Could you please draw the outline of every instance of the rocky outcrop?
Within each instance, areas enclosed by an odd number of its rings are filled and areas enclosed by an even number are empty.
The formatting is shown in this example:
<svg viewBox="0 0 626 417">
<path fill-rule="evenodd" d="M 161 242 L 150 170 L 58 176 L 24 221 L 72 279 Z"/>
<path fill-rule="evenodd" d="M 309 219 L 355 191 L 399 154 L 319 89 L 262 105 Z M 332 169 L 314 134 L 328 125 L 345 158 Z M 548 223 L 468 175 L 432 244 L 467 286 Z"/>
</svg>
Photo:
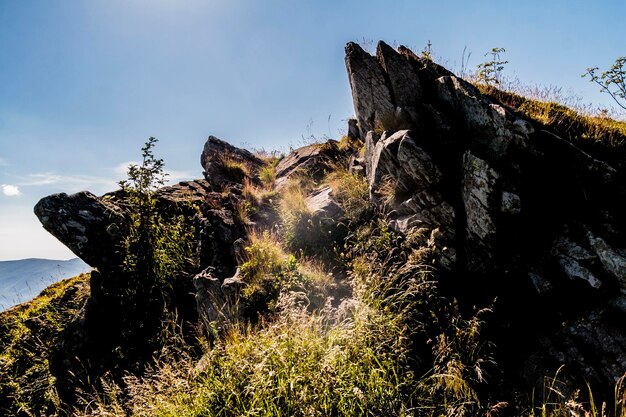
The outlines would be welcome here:
<svg viewBox="0 0 626 417">
<path fill-rule="evenodd" d="M 123 240 L 127 234 L 130 220 L 130 210 L 122 192 L 118 191 L 98 197 L 86 191 L 70 195 L 63 193 L 51 195 L 40 200 L 34 210 L 45 229 L 55 236 L 78 256 L 90 265 L 102 271 L 107 271 L 124 263 Z M 164 187 L 157 191 L 157 210 L 163 213 L 184 214 L 192 218 L 205 203 L 212 192 L 206 180 L 194 180 L 180 183 L 172 186 Z M 207 222 L 213 212 L 209 209 L 206 216 L 197 218 L 200 224 Z M 199 240 L 197 245 L 202 245 Z"/>
<path fill-rule="evenodd" d="M 483 94 L 473 85 L 402 46 L 396 50 L 381 42 L 374 57 L 351 42 L 346 48 L 346 61 L 357 119 L 349 121 L 347 142 L 332 141 L 297 148 L 275 165 L 275 190 L 279 192 L 294 176 L 306 176 L 314 186 L 305 200 L 306 209 L 289 237 L 293 252 L 333 260 L 353 224 L 370 216 L 373 205 L 390 228 L 410 239 L 393 239 L 419 251 L 410 262 L 427 261 L 442 292 L 461 312 L 471 314 L 477 306 L 493 305 L 494 314 L 487 325 L 487 335 L 497 345 L 496 359 L 508 382 L 525 383 L 523 390 L 565 365 L 565 372 L 578 386 L 583 380 L 607 388 L 626 372 L 626 242 L 626 176 L 621 165 L 610 164 L 597 153 L 586 152 L 552 128 L 530 120 Z M 136 349 L 156 331 L 148 330 L 150 319 L 161 327 L 161 319 L 131 302 L 120 303 L 116 295 L 125 292 L 124 241 L 129 232 L 133 209 L 121 190 L 98 197 L 88 192 L 52 195 L 41 200 L 34 209 L 46 229 L 97 270 L 92 273 L 90 299 L 67 330 L 68 343 L 55 351 L 52 368 L 61 397 L 76 395 L 75 380 L 90 381 L 113 370 L 122 379 L 125 365 L 140 363 L 154 352 Z M 201 158 L 204 179 L 184 182 L 157 190 L 157 211 L 183 219 L 193 232 L 194 260 L 174 279 L 167 296 L 146 305 L 170 303 L 184 323 L 201 322 L 212 338 L 248 313 L 233 308 L 243 286 L 238 267 L 244 262 L 247 227 L 253 224 L 245 214 L 245 186 L 261 186 L 259 175 L 267 166 L 261 158 L 212 136 L 206 142 Z M 335 198 L 342 191 L 319 183 L 339 160 L 350 172 L 366 177 L 371 204 L 358 219 L 348 220 Z M 276 215 L 274 194 L 255 206 L 260 226 L 275 227 Z M 364 141 L 365 155 L 354 149 Z M 389 256 L 403 254 L 398 246 Z M 343 261 L 335 266 L 342 273 Z M 126 341 L 126 350 L 119 348 Z"/>
<path fill-rule="evenodd" d="M 214 190 L 221 191 L 221 188 L 227 185 L 237 185 L 243 182 L 245 176 L 255 183 L 258 179 L 258 171 L 265 163 L 259 158 L 247 150 L 238 148 L 228 143 L 213 136 L 209 136 L 202 152 L 200 162 L 204 169 L 203 174 L 205 178 Z"/>
<path fill-rule="evenodd" d="M 626 229 L 623 215 L 626 211 L 626 175 L 561 137 L 558 131 L 523 117 L 484 95 L 475 87 L 427 59 L 420 58 L 404 47 L 393 49 L 381 42 L 374 57 L 364 52 L 357 44 L 349 43 L 346 48 L 346 62 L 360 134 L 366 145 L 366 171 L 372 200 L 385 215 L 390 227 L 405 234 L 436 235 L 434 252 L 442 286 L 468 307 L 496 299 L 493 337 L 503 353 L 502 364 L 513 369 L 530 384 L 545 375 L 551 375 L 563 363 L 570 374 L 607 387 L 626 372 L 626 328 L 617 324 L 625 321 L 624 301 L 626 292 Z"/>
<path fill-rule="evenodd" d="M 320 181 L 326 173 L 332 171 L 333 167 L 332 164 L 336 162 L 340 156 L 344 156 L 344 152 L 339 149 L 336 141 L 332 140 L 325 143 L 317 143 L 308 145 L 295 149 L 279 161 L 276 167 L 276 190 L 282 189 L 292 175 L 298 174 L 307 176 Z"/>
<path fill-rule="evenodd" d="M 210 136 L 205 147 L 202 159 L 207 179 L 183 182 L 156 190 L 156 210 L 166 219 L 171 217 L 182 218 L 192 232 L 194 259 L 189 259 L 186 269 L 178 273 L 167 286 L 166 293 L 155 311 L 138 311 L 133 300 L 126 300 L 129 275 L 125 269 L 125 239 L 129 231 L 133 208 L 121 190 L 98 197 L 88 192 L 82 192 L 71 195 L 57 194 L 44 198 L 35 206 L 35 212 L 46 229 L 86 262 L 97 269 L 91 273 L 89 301 L 67 331 L 81 336 L 71 338 L 72 342 L 55 351 L 52 369 L 57 380 L 56 385 L 65 402 L 72 403 L 80 386 L 76 382 L 91 380 L 117 369 L 126 369 L 149 358 L 154 348 L 150 338 L 162 330 L 161 316 L 164 302 L 168 311 L 175 311 L 181 323 L 194 323 L 198 318 L 207 324 L 215 320 L 217 312 L 226 311 L 224 303 L 233 301 L 239 283 L 233 276 L 240 260 L 241 244 L 235 244 L 246 238 L 245 227 L 238 215 L 236 206 L 243 199 L 241 179 L 233 178 L 233 171 L 224 168 L 224 156 L 237 167 L 245 166 L 246 175 L 254 176 L 263 162 L 247 151 L 241 150 Z"/>
<path fill-rule="evenodd" d="M 45 229 L 62 242 L 79 257 L 93 267 L 102 268 L 112 264 L 118 264 L 122 261 L 119 246 L 128 229 L 128 224 L 123 209 L 114 203 L 108 197 L 99 198 L 88 192 L 82 192 L 71 195 L 63 193 L 51 195 L 39 201 L 34 210 Z"/>
</svg>

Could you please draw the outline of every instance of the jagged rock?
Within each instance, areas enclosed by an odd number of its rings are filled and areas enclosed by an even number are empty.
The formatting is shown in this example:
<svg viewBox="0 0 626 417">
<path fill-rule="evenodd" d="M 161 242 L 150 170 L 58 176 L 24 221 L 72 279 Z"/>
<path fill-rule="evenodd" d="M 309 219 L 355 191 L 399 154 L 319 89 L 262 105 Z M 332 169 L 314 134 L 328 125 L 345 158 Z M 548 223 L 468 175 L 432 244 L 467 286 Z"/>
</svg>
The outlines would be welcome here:
<svg viewBox="0 0 626 417">
<path fill-rule="evenodd" d="M 364 157 L 351 156 L 349 163 L 349 172 L 362 177 L 366 177 L 366 162 Z"/>
<path fill-rule="evenodd" d="M 468 253 L 468 268 L 472 271 L 484 272 L 493 264 L 492 259 L 494 252 L 496 229 L 493 212 L 495 188 L 500 177 L 498 173 L 490 167 L 487 162 L 473 155 L 468 150 L 463 157 L 463 174 L 462 195 L 466 217 L 467 242 L 466 249 Z"/>
<path fill-rule="evenodd" d="M 366 141 L 367 175 L 371 197 L 380 208 L 389 207 L 389 224 L 393 229 L 408 234 L 425 228 L 431 232 L 435 229 L 440 251 L 440 263 L 448 268 L 453 268 L 456 258 L 456 250 L 454 246 L 455 233 L 454 229 L 455 213 L 451 205 L 443 199 L 438 190 L 442 176 L 440 171 L 431 158 L 423 149 L 417 146 L 409 131 L 403 129 L 386 138 L 386 132 L 380 139 L 375 132 L 367 132 Z"/>
<path fill-rule="evenodd" d="M 99 198 L 88 192 L 81 192 L 70 195 L 63 193 L 51 195 L 40 200 L 35 207 L 34 211 L 45 229 L 67 246 L 73 252 L 91 266 L 98 268 L 105 268 L 110 265 L 121 263 L 120 244 L 128 229 L 128 221 L 124 214 L 124 211 L 107 197 Z"/>
<path fill-rule="evenodd" d="M 386 83 L 384 72 L 376 59 L 362 49 L 358 44 L 350 42 L 346 47 L 346 65 L 353 94 L 353 100 L 361 137 L 365 137 L 366 133 L 383 125 L 383 120 L 394 114 L 395 109 L 389 89 Z"/>
<path fill-rule="evenodd" d="M 92 266 L 106 271 L 123 263 L 123 243 L 129 227 L 129 208 L 123 197 L 123 193 L 119 191 L 98 197 L 86 191 L 70 195 L 64 193 L 51 195 L 40 200 L 34 210 L 45 229 L 55 236 L 79 257 Z M 195 180 L 161 188 L 157 193 L 157 209 L 165 213 L 184 213 L 192 218 L 197 213 L 197 209 L 203 204 L 210 190 L 208 183 L 203 180 Z M 213 225 L 224 228 L 224 222 L 213 221 Z"/>
<path fill-rule="evenodd" d="M 201 157 L 201 164 L 204 169 L 203 174 L 206 179 L 214 190 L 219 191 L 227 184 L 237 183 L 241 184 L 247 173 L 248 178 L 254 182 L 258 182 L 257 176 L 259 170 L 265 163 L 249 151 L 235 147 L 224 141 L 213 136 L 209 136 L 203 150 Z M 243 165 L 243 169 L 239 168 Z"/>
<path fill-rule="evenodd" d="M 374 144 L 374 150 L 366 149 L 366 154 L 368 158 L 368 170 L 367 175 L 371 193 L 375 193 L 383 184 L 384 179 L 392 177 L 395 183 L 395 188 L 399 193 L 418 192 L 437 184 L 441 178 L 441 174 L 428 154 L 421 148 L 417 146 L 411 136 L 410 131 L 401 130 L 388 137 L 384 133 L 382 138 L 376 141 L 368 139 L 365 144 L 368 149 Z M 368 133 L 368 138 L 375 138 L 375 133 Z"/>
<path fill-rule="evenodd" d="M 521 212 L 521 201 L 519 195 L 513 192 L 507 191 L 503 191 L 502 194 L 500 210 L 504 213 L 509 214 L 517 214 Z"/>
<path fill-rule="evenodd" d="M 347 137 L 351 139 L 360 139 L 360 134 L 358 126 L 358 121 L 355 119 L 352 119 L 352 118 L 348 120 L 348 124 Z"/>
<path fill-rule="evenodd" d="M 553 287 L 549 280 L 546 279 L 536 271 L 531 271 L 527 274 L 538 294 L 542 295 L 546 295 L 551 291 Z"/>
<path fill-rule="evenodd" d="M 436 79 L 438 105 L 455 113 L 456 118 L 465 131 L 466 139 L 470 139 L 469 148 L 486 155 L 493 161 L 507 161 L 528 146 L 528 135 L 535 131 L 528 121 L 517 118 L 500 105 L 491 103 L 481 95 L 477 88 L 465 81 L 454 76 L 444 76 Z"/>
<path fill-rule="evenodd" d="M 157 191 L 157 203 L 162 207 L 166 206 L 179 208 L 183 205 L 196 206 L 200 206 L 205 200 L 208 193 L 211 192 L 211 188 L 206 180 L 194 180 L 192 181 L 186 181 L 170 186 L 163 187 Z"/>
<path fill-rule="evenodd" d="M 536 121 L 530 121 L 487 96 L 483 96 L 477 88 L 429 60 L 421 58 L 402 46 L 396 51 L 380 42 L 374 58 L 352 43 L 346 46 L 346 62 L 361 139 L 365 138 L 365 165 L 371 198 L 386 217 L 389 226 L 402 233 L 435 237 L 423 241 L 424 247 L 433 247 L 439 265 L 437 276 L 445 276 L 455 298 L 469 306 L 496 298 L 503 311 L 499 322 L 505 323 L 497 334 L 508 334 L 497 341 L 513 368 L 523 362 L 527 367 L 517 372 L 528 382 L 552 373 L 563 363 L 567 363 L 569 373 L 609 387 L 624 372 L 625 330 L 611 323 L 623 321 L 626 289 L 626 203 L 626 175 L 593 154 L 582 151 L 574 141 L 563 139 L 559 132 Z M 529 316 L 546 318 L 530 327 L 526 323 Z M 537 361 L 537 367 L 529 366 L 527 359 Z M 569 330 L 560 329 L 565 321 Z"/>
<path fill-rule="evenodd" d="M 420 80 L 415 73 L 409 57 L 401 55 L 388 45 L 383 42 L 379 42 L 377 49 L 376 56 L 379 61 L 388 81 L 389 89 L 394 107 L 394 115 L 398 120 L 393 121 L 396 125 L 410 123 L 419 119 L 418 113 L 415 107 L 421 102 L 422 96 L 422 92 Z"/>
<path fill-rule="evenodd" d="M 605 272 L 618 281 L 620 288 L 626 293 L 626 251 L 616 249 L 607 244 L 602 238 L 594 236 L 591 232 L 588 232 L 587 237 L 589 244 L 597 257 Z"/>
<path fill-rule="evenodd" d="M 570 378 L 568 374 L 573 370 L 577 370 L 588 381 L 609 381 L 613 384 L 626 373 L 626 357 L 624 350 L 626 339 L 622 326 L 607 319 L 606 314 L 600 309 L 590 311 L 583 319 L 569 320 L 560 324 L 560 328 L 552 335 L 541 337 L 537 340 L 538 349 L 522 362 L 518 371 L 526 380 L 535 382 L 542 373 L 546 373 L 561 365 L 565 365 L 564 372 L 559 377 L 566 380 Z M 576 382 L 572 382 L 570 386 L 577 386 Z"/>
<path fill-rule="evenodd" d="M 576 243 L 561 235 L 554 243 L 552 253 L 556 258 L 563 271 L 568 278 L 572 280 L 582 280 L 586 282 L 593 288 L 597 289 L 602 286 L 602 282 L 587 268 L 580 264 L 591 264 L 595 257 L 589 250 L 576 244 Z"/>
<path fill-rule="evenodd" d="M 338 149 L 336 141 L 331 140 L 323 144 L 313 144 L 304 146 L 296 149 L 280 160 L 276 166 L 276 177 L 275 186 L 278 191 L 285 186 L 290 176 L 299 173 L 312 177 L 316 180 L 320 180 L 326 173 L 331 170 L 331 165 L 343 153 Z"/>
</svg>

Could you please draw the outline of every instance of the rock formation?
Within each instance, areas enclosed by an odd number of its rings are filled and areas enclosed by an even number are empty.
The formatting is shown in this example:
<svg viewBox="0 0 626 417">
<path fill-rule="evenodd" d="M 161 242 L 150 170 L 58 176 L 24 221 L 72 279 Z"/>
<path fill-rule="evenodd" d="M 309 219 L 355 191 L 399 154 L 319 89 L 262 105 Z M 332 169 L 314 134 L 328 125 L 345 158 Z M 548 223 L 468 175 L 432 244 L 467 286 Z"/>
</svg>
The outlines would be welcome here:
<svg viewBox="0 0 626 417">
<path fill-rule="evenodd" d="M 595 153 L 583 151 L 575 140 L 565 140 L 556 129 L 528 119 L 483 94 L 476 87 L 441 67 L 401 46 L 397 51 L 381 42 L 374 57 L 352 42 L 346 46 L 346 62 L 357 120 L 349 121 L 348 139 L 364 141 L 364 155 L 344 150 L 335 141 L 294 150 L 276 165 L 276 192 L 300 172 L 318 181 L 341 160 L 349 161 L 349 171 L 366 176 L 371 203 L 395 232 L 420 242 L 433 253 L 434 276 L 447 297 L 457 300 L 464 312 L 492 304 L 494 312 L 488 324 L 489 338 L 497 344 L 498 361 L 508 383 L 530 386 L 565 363 L 567 375 L 608 388 L 626 372 L 626 183 L 623 169 Z M 266 163 L 255 155 L 210 136 L 200 157 L 205 179 L 185 182 L 159 190 L 157 208 L 164 213 L 181 213 L 194 228 L 195 263 L 178 283 L 176 304 L 186 319 L 204 321 L 205 327 L 219 331 L 240 313 L 227 309 L 243 284 L 238 274 L 249 224 L 237 212 L 244 201 L 244 184 L 260 185 L 259 173 Z M 92 274 L 90 302 L 68 331 L 73 335 L 71 346 L 61 346 L 52 363 L 61 396 L 71 396 L 72 384 L 85 372 L 86 354 L 92 367 L 115 341 L 107 338 L 125 322 L 124 311 L 115 311 L 113 294 L 124 284 L 117 277 L 124 261 L 123 240 L 129 229 L 131 210 L 120 191 L 97 197 L 87 191 L 72 195 L 58 194 L 43 198 L 34 209 L 45 228 L 98 271 Z M 310 192 L 305 203 L 312 216 L 310 224 L 319 226 L 327 237 L 340 228 L 345 215 L 335 200 L 331 185 Z M 103 365 L 95 373 L 107 371 Z"/>
<path fill-rule="evenodd" d="M 115 369 L 123 369 L 135 361 L 140 362 L 152 354 L 149 343 L 150 331 L 143 335 L 133 329 L 134 321 L 150 320 L 150 317 L 138 318 L 138 311 L 125 311 L 134 305 L 120 305 L 128 278 L 124 271 L 125 246 L 124 241 L 129 229 L 132 208 L 128 204 L 121 190 L 98 197 L 88 192 L 80 192 L 72 195 L 58 194 L 43 198 L 35 207 L 35 212 L 46 229 L 61 241 L 78 256 L 97 270 L 92 272 L 90 281 L 91 295 L 85 307 L 67 330 L 66 342 L 59 346 L 52 355 L 50 367 L 57 380 L 57 390 L 65 402 L 72 403 L 82 383 Z M 238 149 L 214 137 L 209 137 L 202 156 L 202 162 L 206 179 L 184 182 L 159 189 L 156 193 L 156 210 L 167 216 L 183 216 L 186 223 L 194 228 L 193 244 L 195 258 L 189 263 L 191 267 L 173 281 L 168 309 L 177 313 L 182 322 L 194 323 L 198 319 L 215 319 L 218 309 L 209 310 L 207 306 L 216 304 L 218 290 L 223 287 L 224 293 L 219 292 L 220 300 L 239 288 L 232 278 L 236 271 L 239 246 L 235 243 L 245 236 L 244 226 L 236 214 L 236 206 L 241 199 L 242 184 L 241 171 L 224 168 L 224 158 L 245 165 L 248 170 L 257 170 L 264 163 L 247 151 Z M 154 313 L 154 331 L 160 331 L 160 318 Z M 149 327 L 146 321 L 139 324 L 143 332 Z"/>
<path fill-rule="evenodd" d="M 625 218 L 626 208 L 624 172 L 581 150 L 575 143 L 561 138 L 556 130 L 529 120 L 481 94 L 476 87 L 401 46 L 397 51 L 380 42 L 374 58 L 352 42 L 346 46 L 346 61 L 360 133 L 366 144 L 366 168 L 372 199 L 387 215 L 391 227 L 403 233 L 425 232 L 435 234 L 440 275 L 453 296 L 470 306 L 496 299 L 493 336 L 500 348 L 505 363 L 530 384 L 545 375 L 551 375 L 563 363 L 569 373 L 609 387 L 626 372 L 626 328 L 621 323 L 626 323 L 626 235 Z"/>
</svg>

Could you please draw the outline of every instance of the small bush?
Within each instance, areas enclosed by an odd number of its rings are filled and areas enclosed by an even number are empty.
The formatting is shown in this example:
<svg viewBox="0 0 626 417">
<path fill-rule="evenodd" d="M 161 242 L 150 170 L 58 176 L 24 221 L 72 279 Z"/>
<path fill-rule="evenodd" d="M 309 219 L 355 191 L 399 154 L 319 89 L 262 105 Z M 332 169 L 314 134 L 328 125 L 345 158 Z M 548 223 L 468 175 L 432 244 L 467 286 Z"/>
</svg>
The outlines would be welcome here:
<svg viewBox="0 0 626 417">
<path fill-rule="evenodd" d="M 496 85 L 500 85 L 502 81 L 502 72 L 508 61 L 501 60 L 500 55 L 505 52 L 505 49 L 496 47 L 484 55 L 487 56 L 491 55 L 491 60 L 480 64 L 477 67 L 477 78 L 479 82 L 489 85 L 495 84 Z"/>
<path fill-rule="evenodd" d="M 617 58 L 612 66 L 607 70 L 602 72 L 598 75 L 599 67 L 587 68 L 586 73 L 582 75 L 584 77 L 589 76 L 591 82 L 594 82 L 601 87 L 600 91 L 608 94 L 622 109 L 626 110 L 626 56 L 622 56 Z"/>
<path fill-rule="evenodd" d="M 278 210 L 281 220 L 281 234 L 288 249 L 299 254 L 313 255 L 318 254 L 327 246 L 328 240 L 315 220 L 312 213 L 307 206 L 306 201 L 307 194 L 312 188 L 313 183 L 303 177 L 290 179 L 281 191 L 279 206 Z"/>
<path fill-rule="evenodd" d="M 338 141 L 337 147 L 340 151 L 347 152 L 357 152 L 361 150 L 364 146 L 364 142 L 361 140 L 356 138 L 352 138 L 349 136 L 345 135 Z"/>
<path fill-rule="evenodd" d="M 186 269 L 192 269 L 195 265 L 193 238 L 195 231 L 193 226 L 182 213 L 162 213 L 157 206 L 157 189 L 166 183 L 163 160 L 155 158 L 153 151 L 158 139 L 150 137 L 142 149 L 142 165 L 131 165 L 128 170 L 128 179 L 120 182 L 129 211 L 130 223 L 129 231 L 123 243 L 124 259 L 122 276 L 108 284 L 108 290 L 117 302 L 109 308 L 119 309 L 122 313 L 123 324 L 119 330 L 128 342 L 128 346 L 131 350 L 145 343 L 148 350 L 160 343 L 158 337 L 165 314 L 174 314 L 171 308 L 171 298 L 178 279 Z"/>
<path fill-rule="evenodd" d="M 260 234 L 256 233 L 250 233 L 250 245 L 245 248 L 246 256 L 246 260 L 241 267 L 241 274 L 246 285 L 244 289 L 244 297 L 249 298 L 259 292 L 261 297 L 276 298 L 276 294 L 280 286 L 280 280 L 283 275 L 290 270 L 295 269 L 295 260 L 291 260 L 282 248 L 275 237 L 271 235 L 269 231 L 265 231 Z"/>
</svg>

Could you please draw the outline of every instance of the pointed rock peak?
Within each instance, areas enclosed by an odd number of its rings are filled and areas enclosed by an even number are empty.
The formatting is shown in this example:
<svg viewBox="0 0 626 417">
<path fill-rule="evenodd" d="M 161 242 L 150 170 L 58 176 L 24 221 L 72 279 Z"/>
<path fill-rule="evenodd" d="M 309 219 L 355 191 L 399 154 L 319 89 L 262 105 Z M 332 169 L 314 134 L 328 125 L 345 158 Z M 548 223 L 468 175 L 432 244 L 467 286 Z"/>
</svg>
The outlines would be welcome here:
<svg viewBox="0 0 626 417">
<path fill-rule="evenodd" d="M 348 42 L 345 48 L 346 56 L 355 54 L 358 55 L 369 55 L 362 48 L 358 43 L 352 42 Z"/>
<path fill-rule="evenodd" d="M 395 49 L 384 42 L 384 41 L 380 40 L 377 45 L 376 54 L 379 59 L 384 56 L 387 56 L 395 54 L 397 55 L 398 53 Z"/>
<path fill-rule="evenodd" d="M 258 172 L 261 167 L 265 165 L 264 161 L 245 149 L 238 148 L 214 136 L 209 136 L 203 150 L 201 157 L 201 164 L 204 169 L 203 173 L 205 178 L 212 187 L 219 190 L 224 184 L 235 183 L 242 183 L 245 177 L 256 182 Z"/>
<path fill-rule="evenodd" d="M 393 115 L 395 108 L 389 86 L 383 69 L 377 59 L 364 51 L 361 47 L 353 43 L 349 43 L 346 47 L 346 67 L 348 72 L 359 129 L 361 137 L 365 137 L 368 131 L 379 128 L 384 124 L 383 120 Z"/>
</svg>

